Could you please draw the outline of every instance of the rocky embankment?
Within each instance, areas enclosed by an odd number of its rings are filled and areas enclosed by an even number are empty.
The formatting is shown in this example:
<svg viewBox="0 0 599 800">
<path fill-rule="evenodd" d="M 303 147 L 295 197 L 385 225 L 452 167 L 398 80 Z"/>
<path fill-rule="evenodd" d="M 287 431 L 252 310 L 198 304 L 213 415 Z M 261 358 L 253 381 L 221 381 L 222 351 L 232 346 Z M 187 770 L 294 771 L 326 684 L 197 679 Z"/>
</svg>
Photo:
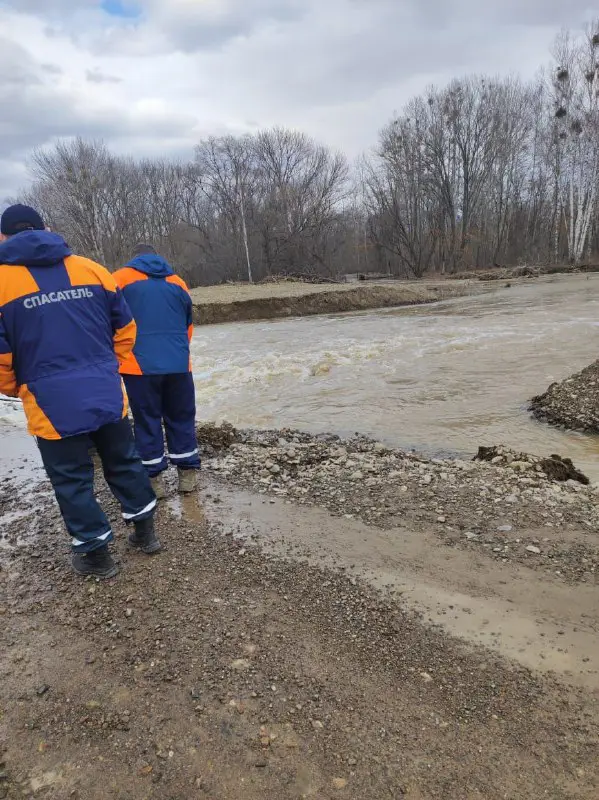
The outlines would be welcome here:
<svg viewBox="0 0 599 800">
<path fill-rule="evenodd" d="M 480 550 L 502 562 L 520 562 L 534 568 L 546 570 L 560 580 L 594 582 L 599 568 L 599 512 L 597 489 L 567 461 L 554 457 L 546 459 L 512 452 L 503 448 L 482 448 L 475 461 L 430 459 L 416 453 L 399 451 L 360 436 L 346 441 L 334 436 L 314 436 L 294 431 L 237 431 L 225 428 L 200 431 L 206 449 L 213 447 L 214 458 L 207 461 L 207 467 L 227 481 L 293 502 L 324 507 L 335 515 L 359 519 L 370 525 L 388 529 L 409 527 L 413 530 L 433 531 L 447 545 Z"/>
<path fill-rule="evenodd" d="M 599 361 L 596 361 L 581 371 L 562 381 L 551 384 L 546 392 L 532 399 L 530 408 L 536 419 L 573 430 L 594 434 L 599 433 Z"/>
</svg>

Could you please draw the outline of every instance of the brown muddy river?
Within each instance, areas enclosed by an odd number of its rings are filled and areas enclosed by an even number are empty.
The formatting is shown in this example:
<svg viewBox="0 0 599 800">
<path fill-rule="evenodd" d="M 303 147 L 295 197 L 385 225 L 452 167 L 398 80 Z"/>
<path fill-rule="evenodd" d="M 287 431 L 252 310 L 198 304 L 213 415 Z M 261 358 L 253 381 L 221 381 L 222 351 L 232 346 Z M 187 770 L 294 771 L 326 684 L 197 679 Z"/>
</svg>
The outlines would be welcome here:
<svg viewBox="0 0 599 800">
<path fill-rule="evenodd" d="M 193 351 L 200 419 L 227 420 L 237 426 L 294 427 L 315 432 L 364 433 L 391 444 L 431 452 L 474 454 L 478 445 L 501 443 L 541 455 L 556 452 L 569 456 L 599 481 L 599 438 L 566 433 L 534 421 L 524 407 L 531 396 L 594 360 L 599 355 L 599 275 L 553 278 L 497 290 L 492 293 L 413 308 L 369 312 L 357 314 L 204 327 L 197 330 Z"/>
<path fill-rule="evenodd" d="M 230 422 L 237 426 L 294 427 L 315 432 L 364 433 L 391 444 L 432 453 L 473 454 L 479 445 L 501 443 L 540 455 L 555 452 L 569 456 L 595 480 L 599 480 L 599 438 L 563 432 L 534 421 L 524 407 L 531 396 L 594 360 L 599 352 L 599 275 L 552 278 L 428 306 L 345 315 L 202 327 L 197 329 L 193 347 L 199 419 Z M 2 402 L 0 417 L 20 425 L 20 410 Z"/>
</svg>

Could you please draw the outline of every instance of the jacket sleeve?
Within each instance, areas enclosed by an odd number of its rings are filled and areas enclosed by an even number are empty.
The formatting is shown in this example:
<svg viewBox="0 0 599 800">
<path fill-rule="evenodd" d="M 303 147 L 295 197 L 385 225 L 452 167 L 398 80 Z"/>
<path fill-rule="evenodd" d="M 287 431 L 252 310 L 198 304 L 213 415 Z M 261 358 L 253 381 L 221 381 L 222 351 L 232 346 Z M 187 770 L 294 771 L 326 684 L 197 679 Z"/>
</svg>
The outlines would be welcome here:
<svg viewBox="0 0 599 800">
<path fill-rule="evenodd" d="M 13 356 L 11 347 L 8 341 L 6 330 L 1 312 L 0 313 L 0 393 L 12 397 L 18 397 L 18 389 L 16 377 L 13 367 Z"/>
<path fill-rule="evenodd" d="M 186 311 L 187 315 L 188 337 L 190 344 L 193 337 L 193 303 L 189 291 L 185 285 Z"/>
<path fill-rule="evenodd" d="M 189 342 L 191 343 L 193 335 L 193 302 L 187 285 L 183 279 L 178 278 L 178 281 L 184 293 L 184 298 Z"/>
<path fill-rule="evenodd" d="M 113 333 L 114 349 L 120 366 L 124 363 L 132 351 L 136 340 L 137 327 L 122 291 L 112 275 L 106 270 L 102 276 L 103 282 L 107 295 L 110 307 L 110 315 Z"/>
<path fill-rule="evenodd" d="M 178 286 L 182 291 L 188 336 L 189 342 L 191 343 L 193 335 L 193 302 L 188 287 L 184 280 L 177 275 L 172 275 L 167 278 L 167 282 Z"/>
</svg>

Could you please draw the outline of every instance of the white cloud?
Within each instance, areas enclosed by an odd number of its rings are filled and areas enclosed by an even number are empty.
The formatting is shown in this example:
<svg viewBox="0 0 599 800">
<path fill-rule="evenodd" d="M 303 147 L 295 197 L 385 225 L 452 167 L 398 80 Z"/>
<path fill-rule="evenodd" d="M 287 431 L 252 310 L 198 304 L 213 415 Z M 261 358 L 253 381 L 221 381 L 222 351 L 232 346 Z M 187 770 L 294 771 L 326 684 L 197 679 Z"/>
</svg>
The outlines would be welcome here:
<svg viewBox="0 0 599 800">
<path fill-rule="evenodd" d="M 23 164 L 30 150 L 64 136 L 101 137 L 120 151 L 140 155 L 190 155 L 197 139 L 210 133 L 237 132 L 275 124 L 297 127 L 354 156 L 375 142 L 378 129 L 412 96 L 432 82 L 440 83 L 467 72 L 532 75 L 548 58 L 550 42 L 563 24 L 578 29 L 594 12 L 586 0 L 573 0 L 566 6 L 559 0 L 405 0 L 169 0 L 6 0 L 0 8 L 0 100 L 4 112 L 0 126 L 0 198 L 14 192 L 25 176 Z M 120 7 L 128 9 L 127 17 L 112 13 Z"/>
</svg>

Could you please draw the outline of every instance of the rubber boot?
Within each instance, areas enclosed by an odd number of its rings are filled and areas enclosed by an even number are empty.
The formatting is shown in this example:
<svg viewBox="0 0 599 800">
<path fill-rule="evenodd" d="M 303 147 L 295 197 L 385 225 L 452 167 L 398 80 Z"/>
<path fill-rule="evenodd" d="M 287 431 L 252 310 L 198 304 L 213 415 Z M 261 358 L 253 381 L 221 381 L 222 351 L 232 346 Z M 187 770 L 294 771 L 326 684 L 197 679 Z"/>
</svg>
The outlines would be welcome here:
<svg viewBox="0 0 599 800">
<path fill-rule="evenodd" d="M 164 500 L 167 496 L 167 491 L 165 483 L 163 474 L 162 473 L 154 477 L 150 478 L 151 485 L 154 492 L 157 500 Z"/>
<path fill-rule="evenodd" d="M 108 579 L 114 577 L 118 574 L 119 570 L 110 553 L 107 546 L 105 546 L 88 553 L 75 553 L 72 558 L 72 566 L 75 572 L 83 576 L 94 576 L 103 579 Z"/>
<path fill-rule="evenodd" d="M 130 534 L 128 538 L 129 544 L 133 547 L 140 549 L 144 554 L 151 555 L 157 553 L 162 549 L 160 542 L 156 536 L 154 528 L 154 523 L 153 516 L 144 520 L 134 523 L 135 527 L 134 533 Z"/>
<path fill-rule="evenodd" d="M 198 482 L 197 479 L 197 475 L 198 471 L 195 469 L 184 469 L 178 468 L 178 491 L 182 494 L 190 494 L 196 491 Z"/>
</svg>

